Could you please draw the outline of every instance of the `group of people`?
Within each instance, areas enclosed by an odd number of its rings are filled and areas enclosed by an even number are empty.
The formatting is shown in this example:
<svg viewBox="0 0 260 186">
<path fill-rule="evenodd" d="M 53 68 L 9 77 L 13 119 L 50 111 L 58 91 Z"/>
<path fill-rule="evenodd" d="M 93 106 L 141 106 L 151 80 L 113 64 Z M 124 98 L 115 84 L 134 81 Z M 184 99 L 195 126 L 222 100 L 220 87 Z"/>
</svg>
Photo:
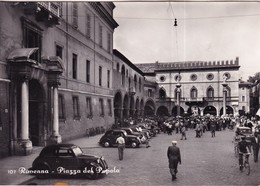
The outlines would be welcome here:
<svg viewBox="0 0 260 186">
<path fill-rule="evenodd" d="M 215 137 L 216 131 L 220 131 L 228 129 L 233 130 L 237 126 L 241 126 L 248 127 L 252 129 L 254 135 L 251 140 L 251 144 L 248 143 L 243 135 L 238 142 L 239 156 L 239 161 L 240 169 L 243 170 L 243 155 L 246 154 L 245 158 L 249 157 L 248 153 L 253 151 L 254 157 L 254 161 L 257 162 L 258 158 L 260 142 L 260 121 L 258 121 L 254 118 L 240 117 L 229 116 L 223 117 L 214 116 L 210 115 L 205 116 L 187 117 L 173 117 L 162 120 L 160 118 L 154 119 L 145 119 L 144 121 L 150 125 L 154 125 L 158 127 L 165 133 L 169 135 L 173 135 L 173 130 L 177 134 L 181 134 L 180 140 L 187 140 L 186 131 L 192 128 L 195 132 L 195 137 L 199 138 L 207 131 L 211 132 L 211 138 Z M 169 162 L 169 166 L 170 172 L 172 176 L 172 180 L 176 180 L 176 175 L 178 171 L 178 164 L 181 164 L 181 155 L 180 150 L 177 146 L 177 141 L 172 141 L 172 145 L 168 147 L 167 154 Z M 124 148 L 123 142 L 124 144 L 124 139 L 121 135 L 117 140 L 119 152 L 119 159 L 121 160 L 124 158 L 122 153 Z"/>
</svg>

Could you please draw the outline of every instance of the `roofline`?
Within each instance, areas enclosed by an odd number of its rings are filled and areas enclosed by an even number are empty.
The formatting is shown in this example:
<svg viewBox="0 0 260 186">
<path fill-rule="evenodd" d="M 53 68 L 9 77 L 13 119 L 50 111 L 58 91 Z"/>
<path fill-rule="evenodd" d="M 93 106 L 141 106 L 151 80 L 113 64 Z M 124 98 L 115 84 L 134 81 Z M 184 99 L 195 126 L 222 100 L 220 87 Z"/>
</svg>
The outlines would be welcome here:
<svg viewBox="0 0 260 186">
<path fill-rule="evenodd" d="M 142 72 L 137 66 L 136 66 L 127 58 L 120 52 L 116 49 L 113 49 L 113 54 L 119 58 L 132 68 L 136 71 L 143 76 L 144 76 L 143 70 Z"/>
</svg>

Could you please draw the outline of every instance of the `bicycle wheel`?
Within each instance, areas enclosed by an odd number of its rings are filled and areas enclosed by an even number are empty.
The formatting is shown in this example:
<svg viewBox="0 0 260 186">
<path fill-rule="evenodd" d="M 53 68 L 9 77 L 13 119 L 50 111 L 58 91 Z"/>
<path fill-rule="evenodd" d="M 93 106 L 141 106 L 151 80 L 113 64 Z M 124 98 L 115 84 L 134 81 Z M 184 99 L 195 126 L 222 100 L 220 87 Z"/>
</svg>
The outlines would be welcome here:
<svg viewBox="0 0 260 186">
<path fill-rule="evenodd" d="M 244 165 L 244 169 L 247 175 L 250 175 L 250 166 L 248 162 L 245 162 Z"/>
</svg>

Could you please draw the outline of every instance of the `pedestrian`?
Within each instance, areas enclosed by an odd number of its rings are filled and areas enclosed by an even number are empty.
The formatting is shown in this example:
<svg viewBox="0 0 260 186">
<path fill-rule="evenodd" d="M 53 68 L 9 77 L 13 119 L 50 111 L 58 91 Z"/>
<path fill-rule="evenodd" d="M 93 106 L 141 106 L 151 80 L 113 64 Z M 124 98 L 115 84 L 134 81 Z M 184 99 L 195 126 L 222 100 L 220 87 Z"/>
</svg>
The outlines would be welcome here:
<svg viewBox="0 0 260 186">
<path fill-rule="evenodd" d="M 172 146 L 169 146 L 168 148 L 167 155 L 169 163 L 169 166 L 170 172 L 172 176 L 172 180 L 175 180 L 176 179 L 176 175 L 178 171 L 178 163 L 182 164 L 181 163 L 181 157 L 180 150 L 177 146 L 177 141 L 172 141 Z"/>
<path fill-rule="evenodd" d="M 254 137 L 252 137 L 251 142 L 252 142 L 252 146 L 254 158 L 254 161 L 257 162 L 258 161 L 259 147 L 259 143 L 260 145 L 259 141 L 259 137 L 258 133 L 255 132 L 254 135 Z"/>
<path fill-rule="evenodd" d="M 116 143 L 118 143 L 118 150 L 119 160 L 123 160 L 123 153 L 125 146 L 125 140 L 122 133 L 121 133 L 117 139 L 116 138 Z"/>
<path fill-rule="evenodd" d="M 213 117 L 210 121 L 210 126 L 212 137 L 215 137 L 216 126 L 216 122 L 214 118 Z"/>
</svg>

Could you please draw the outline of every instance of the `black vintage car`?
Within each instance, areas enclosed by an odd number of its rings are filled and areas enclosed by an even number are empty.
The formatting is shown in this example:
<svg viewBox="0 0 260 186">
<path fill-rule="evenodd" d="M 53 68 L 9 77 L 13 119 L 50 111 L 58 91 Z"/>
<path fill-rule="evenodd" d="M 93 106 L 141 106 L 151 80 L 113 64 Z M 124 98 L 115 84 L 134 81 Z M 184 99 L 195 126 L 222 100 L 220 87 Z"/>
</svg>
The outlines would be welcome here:
<svg viewBox="0 0 260 186">
<path fill-rule="evenodd" d="M 38 157 L 33 161 L 32 168 L 29 170 L 39 178 L 47 178 L 51 175 L 56 174 L 63 175 L 76 176 L 83 176 L 91 179 L 95 179 L 104 173 L 105 173 L 108 168 L 107 164 L 103 157 L 94 156 L 92 155 L 84 154 L 80 147 L 73 144 L 54 144 L 56 145 L 51 145 L 44 147 Z"/>
<path fill-rule="evenodd" d="M 139 147 L 139 146 L 141 143 L 140 138 L 134 135 L 128 135 L 126 131 L 125 130 L 115 129 L 110 129 L 112 130 L 108 130 L 101 138 L 99 142 L 99 144 L 105 147 L 113 146 L 117 146 L 116 140 L 122 133 L 125 140 L 125 143 L 126 147 L 130 147 L 134 148 Z"/>
<path fill-rule="evenodd" d="M 123 127 L 119 129 L 124 130 L 126 131 L 128 135 L 132 135 L 137 136 L 140 140 L 142 144 L 145 144 L 147 139 L 148 139 L 144 134 L 136 131 L 136 133 L 132 128 L 128 127 L 130 128 L 124 127 Z"/>
</svg>

